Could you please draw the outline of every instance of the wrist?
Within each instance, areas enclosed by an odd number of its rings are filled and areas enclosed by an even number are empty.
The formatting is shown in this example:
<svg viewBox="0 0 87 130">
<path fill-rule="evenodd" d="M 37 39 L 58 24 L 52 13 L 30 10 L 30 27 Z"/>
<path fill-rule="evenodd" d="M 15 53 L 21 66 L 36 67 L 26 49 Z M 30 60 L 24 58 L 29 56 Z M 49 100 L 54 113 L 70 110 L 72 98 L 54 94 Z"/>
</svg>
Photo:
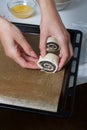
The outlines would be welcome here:
<svg viewBox="0 0 87 130">
<path fill-rule="evenodd" d="M 38 0 L 38 1 L 40 8 L 42 17 L 44 14 L 44 16 L 48 14 L 50 14 L 55 11 L 56 12 L 57 12 L 55 4 L 55 0 Z"/>
</svg>

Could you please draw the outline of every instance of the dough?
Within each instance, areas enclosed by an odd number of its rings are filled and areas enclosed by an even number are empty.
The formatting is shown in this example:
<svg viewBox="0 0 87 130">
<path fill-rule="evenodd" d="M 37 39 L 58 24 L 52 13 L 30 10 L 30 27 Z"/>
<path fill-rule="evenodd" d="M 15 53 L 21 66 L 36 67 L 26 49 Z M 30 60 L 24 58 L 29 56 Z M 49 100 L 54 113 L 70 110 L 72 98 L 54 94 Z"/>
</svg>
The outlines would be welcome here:
<svg viewBox="0 0 87 130">
<path fill-rule="evenodd" d="M 49 73 L 55 73 L 58 69 L 58 56 L 52 53 L 47 53 L 45 57 L 43 59 L 41 56 L 38 62 L 38 66 L 42 69 L 41 70 L 46 72 Z"/>
<path fill-rule="evenodd" d="M 58 65 L 59 57 L 58 56 L 60 49 L 58 45 L 57 40 L 55 37 L 49 37 L 47 40 L 46 49 L 46 53 L 47 53 L 45 57 L 41 58 L 43 57 L 40 57 L 38 63 L 37 63 L 39 67 L 40 67 L 42 71 L 44 71 L 48 73 L 55 73 L 58 69 Z"/>
</svg>

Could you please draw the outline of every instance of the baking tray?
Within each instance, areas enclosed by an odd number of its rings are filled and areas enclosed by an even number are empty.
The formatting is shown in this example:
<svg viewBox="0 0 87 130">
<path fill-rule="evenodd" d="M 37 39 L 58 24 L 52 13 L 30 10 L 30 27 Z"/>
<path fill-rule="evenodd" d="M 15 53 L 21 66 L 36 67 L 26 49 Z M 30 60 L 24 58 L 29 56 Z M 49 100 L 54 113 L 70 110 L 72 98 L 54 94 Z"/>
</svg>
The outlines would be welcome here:
<svg viewBox="0 0 87 130">
<path fill-rule="evenodd" d="M 60 96 L 60 99 L 58 104 L 58 108 L 56 112 L 51 111 L 47 110 L 44 110 L 32 108 L 28 108 L 20 106 L 14 105 L 9 105 L 2 103 L 0 103 L 0 107 L 13 109 L 25 111 L 36 113 L 48 115 L 58 116 L 59 117 L 63 117 L 71 115 L 73 111 L 75 99 L 75 95 L 76 83 L 78 68 L 80 53 L 82 38 L 82 32 L 78 30 L 76 30 L 66 29 L 68 30 L 70 34 L 73 47 L 74 51 L 74 55 L 72 59 L 70 61 L 65 67 L 64 77 L 63 79 L 62 88 Z M 38 35 L 40 34 L 40 30 L 38 25 L 23 24 L 19 23 L 12 23 L 15 24 L 23 33 L 24 34 L 28 33 L 32 35 Z"/>
</svg>

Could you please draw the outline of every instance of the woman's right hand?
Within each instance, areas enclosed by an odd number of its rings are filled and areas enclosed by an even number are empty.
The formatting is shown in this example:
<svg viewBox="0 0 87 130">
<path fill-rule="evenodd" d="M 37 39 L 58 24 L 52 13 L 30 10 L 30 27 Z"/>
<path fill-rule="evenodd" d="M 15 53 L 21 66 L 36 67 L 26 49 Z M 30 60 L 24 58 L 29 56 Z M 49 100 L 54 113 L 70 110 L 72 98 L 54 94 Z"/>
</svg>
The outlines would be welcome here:
<svg viewBox="0 0 87 130">
<path fill-rule="evenodd" d="M 16 26 L 9 22 L 5 19 L 1 17 L 0 18 L 0 40 L 2 44 L 6 55 L 11 58 L 22 67 L 24 68 L 28 68 L 37 69 L 38 67 L 37 65 L 38 57 L 29 44 L 24 37 L 21 32 Z"/>
<path fill-rule="evenodd" d="M 59 56 L 58 69 L 59 71 L 66 65 L 73 55 L 73 50 L 71 42 L 70 36 L 63 23 L 61 18 L 60 18 L 59 14 L 56 9 L 56 7 L 54 1 L 55 0 L 47 0 L 49 1 L 45 0 L 39 0 L 40 7 L 41 11 L 41 16 L 40 31 L 40 49 L 41 57 L 44 57 L 46 54 L 46 42 L 49 36 L 50 37 L 55 37 L 57 40 L 58 44 L 60 48 L 60 54 L 57 56 Z"/>
</svg>

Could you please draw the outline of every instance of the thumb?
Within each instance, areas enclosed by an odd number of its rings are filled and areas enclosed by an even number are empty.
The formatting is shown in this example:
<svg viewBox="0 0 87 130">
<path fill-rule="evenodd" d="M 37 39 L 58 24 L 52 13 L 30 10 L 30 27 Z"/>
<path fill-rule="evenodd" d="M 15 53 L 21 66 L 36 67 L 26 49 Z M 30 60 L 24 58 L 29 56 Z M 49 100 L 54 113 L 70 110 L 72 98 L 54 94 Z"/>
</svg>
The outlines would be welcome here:
<svg viewBox="0 0 87 130">
<path fill-rule="evenodd" d="M 47 39 L 46 36 L 40 35 L 40 44 L 39 49 L 40 47 L 40 53 L 43 58 L 46 54 L 46 43 Z"/>
</svg>

